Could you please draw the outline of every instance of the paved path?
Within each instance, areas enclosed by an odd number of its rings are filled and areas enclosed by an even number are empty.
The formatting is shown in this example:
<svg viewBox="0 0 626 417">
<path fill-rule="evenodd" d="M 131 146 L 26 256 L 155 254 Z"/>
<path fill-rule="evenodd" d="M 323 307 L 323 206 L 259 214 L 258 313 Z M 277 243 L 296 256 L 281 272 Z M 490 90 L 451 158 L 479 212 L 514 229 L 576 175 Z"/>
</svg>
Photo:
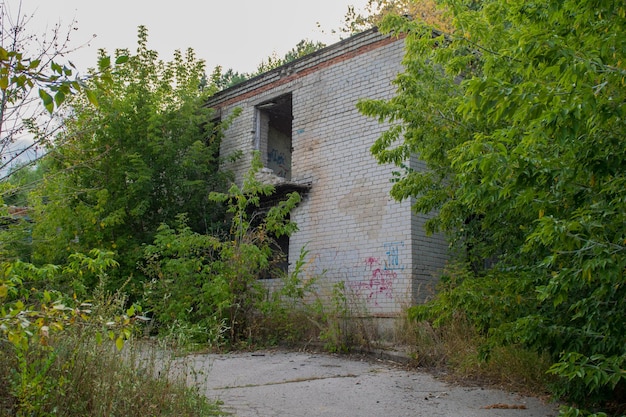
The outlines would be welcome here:
<svg viewBox="0 0 626 417">
<path fill-rule="evenodd" d="M 310 416 L 359 417 L 388 417 L 405 416 L 420 417 L 455 416 L 472 417 L 476 416 L 499 417 L 539 417 L 554 416 L 558 414 L 555 405 L 542 403 L 539 399 L 524 397 L 498 390 L 454 386 L 438 380 L 427 373 L 404 369 L 389 362 L 315 353 L 276 351 L 251 352 L 220 355 L 195 355 L 186 359 L 187 366 L 194 371 L 189 382 L 197 384 L 202 392 L 210 398 L 223 401 L 223 409 L 240 417 L 306 417 Z"/>
</svg>

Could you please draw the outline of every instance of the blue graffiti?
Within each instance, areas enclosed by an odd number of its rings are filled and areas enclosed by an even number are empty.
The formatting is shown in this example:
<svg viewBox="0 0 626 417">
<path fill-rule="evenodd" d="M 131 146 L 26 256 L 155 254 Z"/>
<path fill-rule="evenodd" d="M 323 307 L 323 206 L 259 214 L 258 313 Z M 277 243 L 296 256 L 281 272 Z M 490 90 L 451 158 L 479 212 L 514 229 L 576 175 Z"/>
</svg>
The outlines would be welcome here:
<svg viewBox="0 0 626 417">
<path fill-rule="evenodd" d="M 387 270 L 405 270 L 405 265 L 400 263 L 400 248 L 404 246 L 404 242 L 392 242 L 384 243 L 383 246 L 385 249 L 385 253 L 387 257 L 384 269 Z"/>
<path fill-rule="evenodd" d="M 285 156 L 283 152 L 280 152 L 276 149 L 272 149 L 268 152 L 267 156 L 268 158 L 268 162 L 272 162 L 278 165 L 285 165 L 286 160 Z"/>
</svg>

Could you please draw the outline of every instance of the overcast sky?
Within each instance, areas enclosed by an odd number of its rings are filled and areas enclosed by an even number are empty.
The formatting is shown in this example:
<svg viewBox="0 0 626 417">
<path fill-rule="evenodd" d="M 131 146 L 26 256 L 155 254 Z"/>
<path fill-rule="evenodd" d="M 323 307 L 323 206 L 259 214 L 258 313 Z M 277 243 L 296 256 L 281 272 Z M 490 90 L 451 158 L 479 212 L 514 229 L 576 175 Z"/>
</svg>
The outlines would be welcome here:
<svg viewBox="0 0 626 417">
<path fill-rule="evenodd" d="M 162 59 L 169 60 L 176 49 L 185 50 L 190 47 L 194 49 L 198 57 L 206 60 L 208 73 L 217 65 L 241 72 L 252 72 L 261 61 L 275 52 L 281 57 L 303 39 L 332 43 L 339 40 L 339 34 L 331 35 L 332 30 L 341 27 L 345 14 L 350 4 L 361 10 L 367 0 L 177 0 L 171 1 L 147 0 L 21 0 L 22 11 L 35 16 L 28 26 L 28 30 L 40 33 L 59 23 L 65 28 L 75 18 L 78 29 L 71 34 L 72 44 L 76 46 L 89 41 L 89 45 L 68 57 L 81 70 L 95 66 L 98 48 L 104 48 L 111 53 L 118 48 L 136 49 L 137 27 L 142 24 L 148 28 L 149 48 L 157 51 Z M 17 12 L 20 0 L 4 0 L 13 15 Z M 98 36 L 91 41 L 93 34 Z"/>
</svg>

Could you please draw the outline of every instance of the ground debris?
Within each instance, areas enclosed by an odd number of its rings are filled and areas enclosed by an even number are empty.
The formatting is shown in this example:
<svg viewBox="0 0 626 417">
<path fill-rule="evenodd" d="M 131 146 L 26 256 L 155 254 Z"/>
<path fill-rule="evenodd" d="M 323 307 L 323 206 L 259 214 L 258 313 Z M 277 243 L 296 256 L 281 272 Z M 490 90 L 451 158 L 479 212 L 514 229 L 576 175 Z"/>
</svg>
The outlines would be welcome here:
<svg viewBox="0 0 626 417">
<path fill-rule="evenodd" d="M 526 405 L 522 404 L 515 404 L 495 403 L 497 404 L 493 404 L 486 406 L 480 408 L 484 409 L 527 409 Z"/>
</svg>

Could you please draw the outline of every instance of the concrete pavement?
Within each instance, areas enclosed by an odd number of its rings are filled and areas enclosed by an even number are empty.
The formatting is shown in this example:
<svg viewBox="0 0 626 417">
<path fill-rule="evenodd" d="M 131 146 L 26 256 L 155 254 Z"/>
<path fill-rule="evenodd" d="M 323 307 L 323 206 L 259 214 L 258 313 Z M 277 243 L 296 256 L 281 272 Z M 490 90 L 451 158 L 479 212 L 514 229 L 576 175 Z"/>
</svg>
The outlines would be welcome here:
<svg viewBox="0 0 626 417">
<path fill-rule="evenodd" d="M 539 417 L 556 416 L 558 412 L 555 404 L 543 404 L 539 399 L 517 395 L 503 391 L 478 387 L 464 387 L 448 384 L 425 372 L 406 369 L 389 361 L 319 353 L 267 350 L 263 351 L 217 355 L 213 354 L 193 355 L 185 359 L 189 383 L 194 384 L 209 398 L 222 401 L 224 410 L 240 417 L 267 417 L 280 416 L 297 417 L 320 416 L 398 417 L 403 416 L 422 417 L 454 416 L 475 417 Z"/>
</svg>

